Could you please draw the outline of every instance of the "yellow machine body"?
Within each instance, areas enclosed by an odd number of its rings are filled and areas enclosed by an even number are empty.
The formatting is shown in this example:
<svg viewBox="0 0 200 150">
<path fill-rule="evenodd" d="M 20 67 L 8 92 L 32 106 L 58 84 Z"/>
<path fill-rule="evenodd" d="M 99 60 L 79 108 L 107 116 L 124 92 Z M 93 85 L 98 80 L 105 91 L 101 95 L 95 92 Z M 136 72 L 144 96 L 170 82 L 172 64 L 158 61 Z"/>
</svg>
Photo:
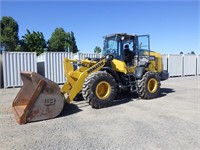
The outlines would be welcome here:
<svg viewBox="0 0 200 150">
<path fill-rule="evenodd" d="M 86 77 L 91 73 L 99 71 L 104 66 L 107 61 L 105 58 L 98 62 L 94 61 L 84 60 L 83 59 L 81 63 L 82 65 L 83 66 L 76 70 L 74 70 L 72 63 L 73 62 L 77 62 L 77 60 L 73 60 L 65 58 L 63 64 L 64 62 L 64 70 L 66 78 L 67 79 L 62 88 L 61 91 L 63 93 L 66 95 L 67 102 L 71 102 L 82 89 L 82 87 Z M 112 69 L 117 72 L 120 72 L 126 74 L 130 74 L 135 72 L 135 70 L 136 66 L 127 66 L 124 61 L 113 59 L 111 63 Z M 162 70 L 162 59 L 161 54 L 160 54 L 156 52 L 150 52 L 150 56 L 153 56 L 157 59 L 153 61 L 150 61 L 149 67 L 145 69 L 153 72 L 161 72 Z"/>
</svg>

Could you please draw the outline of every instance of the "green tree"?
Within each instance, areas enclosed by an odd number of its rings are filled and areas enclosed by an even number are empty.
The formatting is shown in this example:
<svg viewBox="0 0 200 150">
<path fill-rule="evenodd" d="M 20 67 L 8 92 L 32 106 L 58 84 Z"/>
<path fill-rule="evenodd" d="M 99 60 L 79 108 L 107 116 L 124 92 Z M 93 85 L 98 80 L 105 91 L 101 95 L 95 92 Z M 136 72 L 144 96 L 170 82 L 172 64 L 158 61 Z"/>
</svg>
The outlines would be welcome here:
<svg viewBox="0 0 200 150">
<path fill-rule="evenodd" d="M 76 40 L 74 34 L 75 33 L 71 31 L 70 34 L 68 44 L 69 42 L 70 48 L 70 52 L 77 53 L 78 52 L 78 48 L 76 44 Z"/>
<path fill-rule="evenodd" d="M 191 51 L 191 54 L 195 55 L 195 52 L 193 51 Z"/>
<path fill-rule="evenodd" d="M 21 51 L 26 51 L 25 46 L 24 40 L 23 39 L 19 39 L 18 44 L 16 48 L 16 51 L 20 52 Z"/>
<path fill-rule="evenodd" d="M 49 51 L 63 52 L 68 50 L 70 45 L 69 44 L 68 42 L 67 42 L 69 38 L 69 34 L 65 32 L 63 28 L 56 28 L 52 34 L 51 37 L 48 42 L 48 47 Z"/>
<path fill-rule="evenodd" d="M 73 32 L 72 31 L 70 32 L 64 32 L 66 31 L 62 28 L 56 28 L 52 34 L 50 39 L 48 41 L 48 47 L 49 51 L 64 52 L 64 51 L 71 52 L 75 53 L 78 52 L 78 48 L 76 44 L 76 40 Z"/>
<path fill-rule="evenodd" d="M 182 50 L 180 53 L 181 54 L 183 54 Z"/>
<path fill-rule="evenodd" d="M 1 46 L 5 46 L 5 49 L 8 51 L 14 51 L 16 49 L 18 42 L 18 33 L 19 29 L 18 24 L 12 17 L 4 16 L 3 16 L 0 22 L 1 22 L 1 35 L 0 40 Z"/>
<path fill-rule="evenodd" d="M 24 51 L 33 52 L 37 52 L 37 55 L 41 54 L 44 50 L 45 47 L 46 49 L 46 41 L 45 41 L 43 33 L 38 31 L 36 33 L 34 30 L 32 34 L 29 30 L 27 30 L 27 34 L 26 34 L 23 36 L 21 37 L 24 39 L 20 40 L 20 42 L 21 50 Z"/>
<path fill-rule="evenodd" d="M 98 46 L 96 46 L 94 50 L 94 53 L 101 53 L 101 48 Z"/>
</svg>

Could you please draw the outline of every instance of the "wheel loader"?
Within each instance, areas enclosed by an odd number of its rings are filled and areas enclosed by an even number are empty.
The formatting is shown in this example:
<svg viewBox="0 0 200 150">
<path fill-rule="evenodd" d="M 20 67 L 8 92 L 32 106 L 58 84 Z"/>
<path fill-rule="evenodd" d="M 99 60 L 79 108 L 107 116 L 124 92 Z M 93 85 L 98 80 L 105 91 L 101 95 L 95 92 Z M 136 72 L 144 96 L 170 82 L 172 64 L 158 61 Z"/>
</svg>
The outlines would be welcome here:
<svg viewBox="0 0 200 150">
<path fill-rule="evenodd" d="M 77 69 L 75 70 L 73 64 L 78 61 L 75 60 L 64 58 L 64 72 L 67 80 L 61 88 L 55 83 L 34 72 L 21 72 L 21 77 L 23 82 L 23 86 L 17 95 L 12 105 L 14 115 L 19 124 L 24 124 L 29 122 L 43 120 L 53 118 L 59 115 L 63 108 L 65 100 L 68 104 L 81 94 L 88 104 L 93 108 L 101 108 L 109 106 L 115 98 L 117 94 L 119 94 L 124 91 L 135 93 L 142 99 L 152 99 L 158 97 L 160 92 L 161 81 L 168 79 L 169 76 L 167 71 L 163 70 L 163 67 L 161 54 L 150 50 L 150 40 L 149 35 L 134 35 L 123 33 L 118 33 L 104 36 L 104 45 L 102 53 L 102 58 L 88 58 L 81 60 Z"/>
</svg>

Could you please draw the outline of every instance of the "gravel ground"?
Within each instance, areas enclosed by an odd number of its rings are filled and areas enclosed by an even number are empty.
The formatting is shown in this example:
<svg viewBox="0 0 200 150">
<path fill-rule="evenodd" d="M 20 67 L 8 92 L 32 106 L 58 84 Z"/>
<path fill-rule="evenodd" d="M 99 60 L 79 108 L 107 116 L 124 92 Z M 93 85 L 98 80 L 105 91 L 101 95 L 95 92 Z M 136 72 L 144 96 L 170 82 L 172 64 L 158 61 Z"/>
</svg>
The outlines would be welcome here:
<svg viewBox="0 0 200 150">
<path fill-rule="evenodd" d="M 150 150 L 158 149 L 175 150 L 197 150 L 200 146 L 200 77 L 183 77 L 181 78 L 170 78 L 169 80 L 162 82 L 162 87 L 160 97 L 152 100 L 138 100 L 135 95 L 125 94 L 122 96 L 118 96 L 116 100 L 111 107 L 96 110 L 91 108 L 85 101 L 74 102 L 71 104 L 66 105 L 60 116 L 54 119 L 26 124 L 27 125 L 18 125 L 13 117 L 11 109 L 11 104 L 19 90 L 19 88 L 13 89 L 0 89 L 0 149 L 50 149 L 89 150 L 103 149 L 118 150 L 139 150 L 143 149 Z"/>
</svg>

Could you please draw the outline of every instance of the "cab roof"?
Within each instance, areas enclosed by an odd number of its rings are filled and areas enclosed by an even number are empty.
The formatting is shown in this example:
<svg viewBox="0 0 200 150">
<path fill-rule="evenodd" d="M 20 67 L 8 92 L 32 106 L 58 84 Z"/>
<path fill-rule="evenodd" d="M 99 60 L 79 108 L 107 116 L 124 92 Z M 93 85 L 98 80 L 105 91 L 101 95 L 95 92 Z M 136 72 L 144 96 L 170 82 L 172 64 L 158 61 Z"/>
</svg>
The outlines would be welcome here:
<svg viewBox="0 0 200 150">
<path fill-rule="evenodd" d="M 118 36 L 122 36 L 129 37 L 133 37 L 137 36 L 135 33 L 135 35 L 124 33 L 113 33 L 115 34 L 110 34 L 103 37 L 104 38 L 110 38 Z"/>
</svg>

